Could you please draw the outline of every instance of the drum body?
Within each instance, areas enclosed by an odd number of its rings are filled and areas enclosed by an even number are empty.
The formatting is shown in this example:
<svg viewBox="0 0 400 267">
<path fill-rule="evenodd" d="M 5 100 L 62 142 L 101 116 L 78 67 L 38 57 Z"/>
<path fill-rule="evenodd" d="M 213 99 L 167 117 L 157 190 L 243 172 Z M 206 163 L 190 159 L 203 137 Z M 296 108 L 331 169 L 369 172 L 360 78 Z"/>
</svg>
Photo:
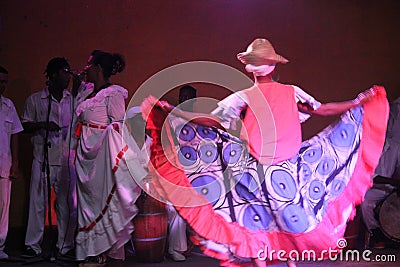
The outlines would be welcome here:
<svg viewBox="0 0 400 267">
<path fill-rule="evenodd" d="M 400 242 L 400 197 L 396 192 L 392 193 L 384 200 L 379 209 L 379 220 L 381 227 L 383 233 L 391 240 L 396 242 Z"/>
<path fill-rule="evenodd" d="M 347 223 L 346 230 L 344 236 L 347 242 L 347 244 L 344 250 L 349 250 L 356 249 L 360 246 L 359 242 L 361 229 L 361 212 L 357 207 L 357 211 L 355 216 L 353 220 L 352 220 Z"/>
<path fill-rule="evenodd" d="M 166 204 L 159 201 L 147 194 L 143 192 L 136 202 L 139 209 L 139 213 L 133 220 L 134 225 L 133 240 L 136 257 L 138 261 L 145 262 L 160 262 L 164 260 L 165 249 L 166 245 L 168 216 L 167 215 Z"/>
</svg>

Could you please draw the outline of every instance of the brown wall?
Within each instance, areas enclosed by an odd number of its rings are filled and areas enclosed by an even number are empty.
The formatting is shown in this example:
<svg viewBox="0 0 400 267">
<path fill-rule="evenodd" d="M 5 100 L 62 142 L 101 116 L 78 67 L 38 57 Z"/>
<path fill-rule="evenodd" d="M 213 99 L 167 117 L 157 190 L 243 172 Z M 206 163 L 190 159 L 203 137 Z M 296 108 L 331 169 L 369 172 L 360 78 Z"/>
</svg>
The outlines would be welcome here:
<svg viewBox="0 0 400 267">
<path fill-rule="evenodd" d="M 265 37 L 270 39 L 277 51 L 289 59 L 290 63 L 278 68 L 280 81 L 299 85 L 322 102 L 349 99 L 373 84 L 385 85 L 390 100 L 400 96 L 398 73 L 400 69 L 399 1 L 309 0 L 215 0 L 190 1 L 184 0 L 129 1 L 125 0 L 85 0 L 81 1 L 61 0 L 56 1 L 40 0 L 36 1 L 15 0 L 0 2 L 1 25 L 0 34 L 0 65 L 4 65 L 10 72 L 10 82 L 6 95 L 12 98 L 16 104 L 18 112 L 22 112 L 24 102 L 27 96 L 43 87 L 45 79 L 43 72 L 49 59 L 55 56 L 65 56 L 73 68 L 81 69 L 93 48 L 122 53 L 127 61 L 127 69 L 118 76 L 113 77 L 113 81 L 127 87 L 131 96 L 141 84 L 158 71 L 178 63 L 201 60 L 223 63 L 243 71 L 243 67 L 236 59 L 236 54 L 246 49 L 247 45 L 256 37 Z M 27 136 L 21 136 L 21 166 L 22 178 L 13 184 L 13 200 L 10 218 L 12 226 L 23 226 L 26 222 L 27 197 L 30 170 L 31 150 Z M 226 95 L 228 91 L 218 90 L 213 85 L 199 84 L 198 95 L 220 98 Z M 328 120 L 318 118 L 306 123 L 304 129 L 306 138 L 313 134 L 326 124 Z M 176 97 L 176 90 L 166 97 L 173 101 Z"/>
</svg>

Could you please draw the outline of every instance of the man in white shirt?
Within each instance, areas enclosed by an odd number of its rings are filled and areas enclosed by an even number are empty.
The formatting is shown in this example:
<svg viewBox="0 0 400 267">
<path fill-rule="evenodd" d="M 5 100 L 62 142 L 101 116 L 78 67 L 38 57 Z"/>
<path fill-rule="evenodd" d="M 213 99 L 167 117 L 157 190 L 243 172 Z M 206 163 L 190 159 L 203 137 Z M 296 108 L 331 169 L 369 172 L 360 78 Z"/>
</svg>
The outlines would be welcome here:
<svg viewBox="0 0 400 267">
<path fill-rule="evenodd" d="M 42 253 L 41 244 L 43 237 L 46 214 L 46 208 L 48 193 L 48 179 L 56 195 L 55 209 L 57 217 L 58 238 L 56 244 L 60 256 L 72 253 L 74 248 L 74 234 L 76 226 L 76 192 L 75 188 L 76 176 L 73 166 L 73 157 L 70 153 L 70 126 L 72 119 L 72 97 L 67 88 L 71 78 L 68 61 L 64 58 L 57 57 L 50 60 L 45 71 L 47 79 L 46 85 L 44 89 L 29 96 L 25 103 L 22 121 L 25 132 L 32 133 L 33 155 L 30 190 L 29 217 L 25 241 L 26 250 L 21 256 L 27 258 L 37 257 Z"/>
<path fill-rule="evenodd" d="M 22 131 L 23 129 L 14 105 L 11 100 L 3 96 L 8 80 L 8 71 L 4 68 L 0 66 L 0 260 L 9 258 L 8 256 L 4 251 L 8 229 L 10 197 L 11 191 L 11 179 L 18 177 L 18 144 L 17 133 Z"/>
</svg>

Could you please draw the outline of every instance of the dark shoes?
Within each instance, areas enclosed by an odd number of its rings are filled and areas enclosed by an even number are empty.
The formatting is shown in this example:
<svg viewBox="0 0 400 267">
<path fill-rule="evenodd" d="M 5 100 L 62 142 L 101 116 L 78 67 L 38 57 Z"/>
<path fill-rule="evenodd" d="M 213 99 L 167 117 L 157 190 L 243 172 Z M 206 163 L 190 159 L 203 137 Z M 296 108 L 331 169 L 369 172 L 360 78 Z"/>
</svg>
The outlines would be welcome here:
<svg viewBox="0 0 400 267">
<path fill-rule="evenodd" d="M 94 256 L 87 257 L 85 261 L 79 264 L 79 267 L 97 267 L 104 266 L 108 263 L 110 262 L 110 258 L 109 258 L 104 254 L 100 254 L 102 255 Z"/>
<path fill-rule="evenodd" d="M 50 260 L 54 259 L 55 260 L 56 258 L 63 261 L 75 261 L 76 259 L 75 251 L 76 250 L 72 249 L 67 252 L 68 253 L 62 254 L 59 251 L 56 255 L 58 256 L 51 258 L 50 256 Z M 21 257 L 26 259 L 30 259 L 42 256 L 42 254 L 40 253 L 36 253 L 35 250 L 30 247 L 27 247 L 23 253 L 22 252 Z"/>
<path fill-rule="evenodd" d="M 22 258 L 33 258 L 41 256 L 41 254 L 40 253 L 36 253 L 31 247 L 27 247 L 23 253 L 21 255 Z"/>
</svg>

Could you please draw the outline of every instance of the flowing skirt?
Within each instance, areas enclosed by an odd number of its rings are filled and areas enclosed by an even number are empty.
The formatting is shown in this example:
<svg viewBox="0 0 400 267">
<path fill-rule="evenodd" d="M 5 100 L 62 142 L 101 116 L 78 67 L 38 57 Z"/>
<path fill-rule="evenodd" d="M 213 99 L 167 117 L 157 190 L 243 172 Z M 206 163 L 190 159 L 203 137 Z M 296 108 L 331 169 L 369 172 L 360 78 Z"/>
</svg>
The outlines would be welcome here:
<svg viewBox="0 0 400 267">
<path fill-rule="evenodd" d="M 136 168 L 133 172 L 128 168 L 128 159 L 132 157 L 132 152 L 128 144 L 122 142 L 122 134 L 110 125 L 105 129 L 96 129 L 83 126 L 76 157 L 78 205 L 78 233 L 76 239 L 77 260 L 83 260 L 89 256 L 96 256 L 104 252 L 108 252 L 110 257 L 118 259 L 124 259 L 123 246 L 130 238 L 134 229 L 132 220 L 138 211 L 135 203 L 141 192 L 141 188 L 137 184 L 135 179 L 139 179 L 147 174 L 137 163 Z M 129 163 L 134 165 L 134 160 Z"/>
<path fill-rule="evenodd" d="M 298 154 L 288 160 L 275 165 L 266 166 L 258 163 L 256 159 L 248 153 L 246 146 L 241 140 L 223 131 L 185 121 L 181 118 L 166 114 L 156 107 L 149 114 L 148 129 L 152 131 L 153 142 L 150 169 L 156 179 L 153 179 L 159 194 L 173 204 L 184 219 L 190 224 L 197 236 L 195 240 L 207 255 L 220 259 L 223 266 L 240 266 L 249 262 L 250 258 L 260 258 L 272 262 L 279 259 L 271 251 L 283 251 L 287 254 L 278 255 L 280 260 L 294 251 L 300 254 L 305 251 L 313 251 L 318 259 L 327 258 L 322 252 L 329 249 L 338 251 L 345 247 L 344 233 L 346 228 L 346 223 L 354 217 L 356 205 L 362 202 L 365 193 L 372 184 L 371 175 L 378 162 L 384 142 L 388 112 L 388 106 L 385 93 L 383 89 L 371 102 L 351 110 L 342 115 L 339 121 L 329 126 L 313 138 L 304 142 Z"/>
</svg>

